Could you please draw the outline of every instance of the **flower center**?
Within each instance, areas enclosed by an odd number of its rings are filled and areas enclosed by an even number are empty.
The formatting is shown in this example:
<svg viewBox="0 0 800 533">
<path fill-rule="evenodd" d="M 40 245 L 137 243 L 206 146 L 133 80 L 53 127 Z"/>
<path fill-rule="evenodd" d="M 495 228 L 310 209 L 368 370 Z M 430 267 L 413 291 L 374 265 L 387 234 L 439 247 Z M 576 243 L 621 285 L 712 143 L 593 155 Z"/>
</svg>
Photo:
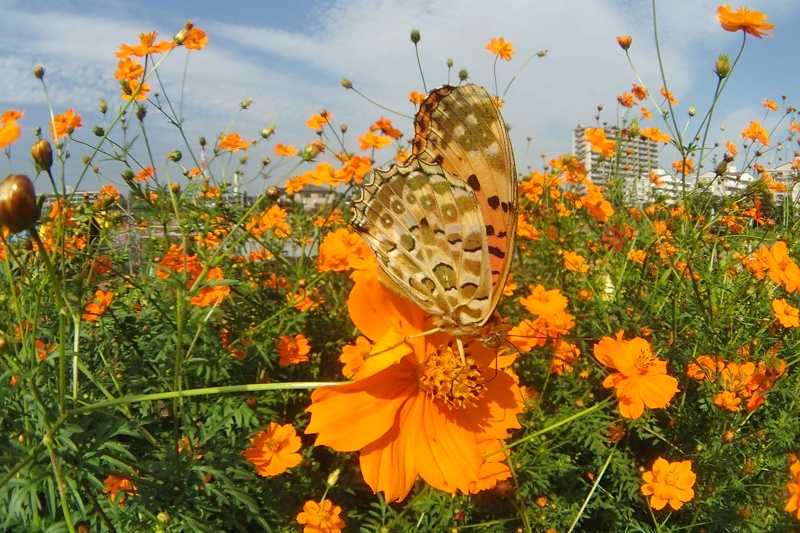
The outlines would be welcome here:
<svg viewBox="0 0 800 533">
<path fill-rule="evenodd" d="M 274 453 L 280 450 L 280 444 L 277 440 L 270 438 L 269 438 L 264 441 L 264 448 Z"/>
<path fill-rule="evenodd" d="M 673 470 L 671 469 L 665 473 L 664 478 L 664 483 L 668 485 L 672 485 L 672 486 L 676 485 L 678 481 L 680 476 Z"/>
<path fill-rule="evenodd" d="M 649 350 L 641 349 L 635 357 L 635 365 L 638 370 L 643 373 L 653 364 L 653 354 Z"/>
<path fill-rule="evenodd" d="M 432 398 L 441 401 L 451 410 L 455 408 L 463 409 L 475 406 L 477 401 L 484 395 L 484 379 L 478 370 L 476 364 L 471 364 L 471 360 L 467 357 L 467 365 L 462 365 L 460 355 L 448 345 L 437 351 L 421 366 L 418 381 L 419 386 Z"/>
</svg>

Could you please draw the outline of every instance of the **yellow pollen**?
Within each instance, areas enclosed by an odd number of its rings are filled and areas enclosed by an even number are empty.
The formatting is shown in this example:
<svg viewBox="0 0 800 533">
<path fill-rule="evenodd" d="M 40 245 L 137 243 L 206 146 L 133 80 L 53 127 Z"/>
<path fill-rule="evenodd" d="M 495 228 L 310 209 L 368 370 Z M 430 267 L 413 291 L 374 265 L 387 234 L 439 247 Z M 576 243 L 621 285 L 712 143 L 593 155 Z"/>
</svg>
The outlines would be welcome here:
<svg viewBox="0 0 800 533">
<path fill-rule="evenodd" d="M 264 443 L 264 448 L 265 448 L 273 452 L 277 452 L 280 448 L 280 443 L 273 439 L 266 439 Z"/>
<path fill-rule="evenodd" d="M 440 401 L 450 409 L 463 409 L 475 406 L 484 393 L 484 379 L 474 364 L 467 357 L 466 366 L 462 364 L 459 354 L 447 345 L 429 357 L 419 370 L 418 385 L 432 398 Z"/>
<path fill-rule="evenodd" d="M 670 470 L 664 474 L 664 480 L 665 484 L 672 485 L 676 485 L 680 477 L 676 471 Z"/>
</svg>

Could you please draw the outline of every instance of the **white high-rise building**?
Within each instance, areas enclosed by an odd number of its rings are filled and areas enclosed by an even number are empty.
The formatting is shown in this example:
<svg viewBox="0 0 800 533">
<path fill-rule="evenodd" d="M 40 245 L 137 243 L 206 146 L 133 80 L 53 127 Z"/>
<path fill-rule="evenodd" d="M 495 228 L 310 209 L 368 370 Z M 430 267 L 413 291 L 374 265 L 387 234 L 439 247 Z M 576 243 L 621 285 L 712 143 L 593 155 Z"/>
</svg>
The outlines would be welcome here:
<svg viewBox="0 0 800 533">
<path fill-rule="evenodd" d="M 603 158 L 600 152 L 593 151 L 590 143 L 585 140 L 585 129 L 592 126 L 579 125 L 573 131 L 573 141 L 572 151 L 578 159 L 587 169 L 587 176 L 593 184 L 600 186 L 606 186 L 611 179 L 624 179 L 626 183 L 630 180 L 639 178 L 643 175 L 647 176 L 650 170 L 658 167 L 658 161 L 659 143 L 637 136 L 631 137 L 615 126 L 607 126 L 603 128 L 608 139 L 615 140 L 617 144 L 617 149 L 615 155 L 609 158 Z"/>
</svg>

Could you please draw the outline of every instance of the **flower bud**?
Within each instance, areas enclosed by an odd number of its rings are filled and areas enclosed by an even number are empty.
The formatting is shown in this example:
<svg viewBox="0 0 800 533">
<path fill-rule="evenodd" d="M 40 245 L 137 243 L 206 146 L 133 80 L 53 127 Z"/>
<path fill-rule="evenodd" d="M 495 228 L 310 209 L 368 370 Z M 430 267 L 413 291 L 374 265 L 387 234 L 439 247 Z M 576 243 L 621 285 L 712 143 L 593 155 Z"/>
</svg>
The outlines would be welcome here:
<svg viewBox="0 0 800 533">
<path fill-rule="evenodd" d="M 106 113 L 108 109 L 108 105 L 105 99 L 101 99 L 98 108 L 101 113 L 104 114 Z"/>
<path fill-rule="evenodd" d="M 43 79 L 45 73 L 44 69 L 42 65 L 39 65 L 34 68 L 33 72 L 36 78 L 41 80 L 42 79 Z"/>
<path fill-rule="evenodd" d="M 277 186 L 272 186 L 267 189 L 266 194 L 266 195 L 269 199 L 273 201 L 277 201 L 279 199 L 280 195 L 280 191 Z"/>
<path fill-rule="evenodd" d="M 412 42 L 412 43 L 417 44 L 420 40 L 421 36 L 419 30 L 415 29 L 412 29 L 410 34 L 410 38 Z"/>
<path fill-rule="evenodd" d="M 340 469 L 336 469 L 328 476 L 327 481 L 327 486 L 330 487 L 334 486 L 338 481 L 339 476 L 340 472 Z"/>
<path fill-rule="evenodd" d="M 271 159 L 269 157 L 265 157 L 262 161 L 262 166 L 266 166 L 270 164 L 271 163 Z"/>
<path fill-rule="evenodd" d="M 241 109 L 248 109 L 251 104 L 253 103 L 253 99 L 251 98 L 246 98 L 240 105 Z"/>
<path fill-rule="evenodd" d="M 182 153 L 178 150 L 174 150 L 168 154 L 168 158 L 172 161 L 174 162 L 178 162 L 180 161 L 182 157 Z"/>
<path fill-rule="evenodd" d="M 719 58 L 715 64 L 715 73 L 718 75 L 719 79 L 723 79 L 727 77 L 730 73 L 731 68 L 730 63 L 729 57 L 725 54 L 720 54 Z"/>
<path fill-rule="evenodd" d="M 629 35 L 621 35 L 623 36 L 618 36 L 616 39 L 619 45 L 623 50 L 627 51 L 630 47 L 632 43 L 632 37 Z"/>
<path fill-rule="evenodd" d="M 270 137 L 275 131 L 275 127 L 274 123 L 262 129 L 261 133 L 260 134 L 262 138 L 266 139 Z"/>
<path fill-rule="evenodd" d="M 94 126 L 92 131 L 94 135 L 98 137 L 102 137 L 105 135 L 105 131 L 103 127 L 98 125 Z"/>
<path fill-rule="evenodd" d="M 460 81 L 464 81 L 468 79 L 468 71 L 465 69 L 461 69 L 458 74 L 459 78 Z"/>
<path fill-rule="evenodd" d="M 688 110 L 688 113 L 690 117 L 694 117 L 697 111 L 697 110 L 695 106 L 690 106 Z"/>
<path fill-rule="evenodd" d="M 133 178 L 135 177 L 133 173 L 130 169 L 126 169 L 122 174 L 122 178 L 127 182 L 131 182 L 135 179 Z"/>
<path fill-rule="evenodd" d="M 453 64 L 454 64 L 454 60 L 452 58 L 448 58 L 446 63 L 448 68 L 452 68 Z"/>
<path fill-rule="evenodd" d="M 199 139 L 199 143 L 201 147 L 205 147 L 207 143 L 206 139 L 204 136 L 200 136 Z"/>
<path fill-rule="evenodd" d="M 14 234 L 34 227 L 40 215 L 40 208 L 36 201 L 35 189 L 32 182 L 27 176 L 19 174 L 10 174 L 0 184 L 0 223 L 6 226 Z"/>
<path fill-rule="evenodd" d="M 147 112 L 146 107 L 142 106 L 137 106 L 136 111 L 135 113 L 137 118 L 139 121 L 143 121 L 146 116 Z"/>
<path fill-rule="evenodd" d="M 346 89 L 352 89 L 353 87 L 352 81 L 346 78 L 343 78 L 340 82 L 342 86 Z"/>
<path fill-rule="evenodd" d="M 31 153 L 36 171 L 39 172 L 45 171 L 49 172 L 52 166 L 53 160 L 52 146 L 48 140 L 44 139 L 40 139 L 35 142 L 31 149 Z"/>
</svg>

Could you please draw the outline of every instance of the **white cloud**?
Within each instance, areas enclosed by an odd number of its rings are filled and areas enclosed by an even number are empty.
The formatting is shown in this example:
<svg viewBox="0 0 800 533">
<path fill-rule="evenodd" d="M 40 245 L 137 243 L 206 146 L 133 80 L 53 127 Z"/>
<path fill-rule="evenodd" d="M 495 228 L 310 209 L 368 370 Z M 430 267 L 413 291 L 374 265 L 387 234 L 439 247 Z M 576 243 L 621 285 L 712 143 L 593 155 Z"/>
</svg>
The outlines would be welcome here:
<svg viewBox="0 0 800 533">
<path fill-rule="evenodd" d="M 632 56 L 639 74 L 654 94 L 662 84 L 654 47 L 650 3 L 615 0 L 579 0 L 568 2 L 517 0 L 490 3 L 464 0 L 412 0 L 400 3 L 387 0 L 340 0 L 316 5 L 309 23 L 297 30 L 271 26 L 271 19 L 217 5 L 194 8 L 193 21 L 209 33 L 209 47 L 189 56 L 183 107 L 187 136 L 194 151 L 199 134 L 211 138 L 226 127 L 243 99 L 254 98 L 251 109 L 241 112 L 233 128 L 247 138 L 274 121 L 277 125 L 277 141 L 301 147 L 315 138 L 304 121 L 323 107 L 333 113 L 335 124 L 348 123 L 348 148 L 356 148 L 355 140 L 378 116 L 393 118 L 396 126 L 410 134 L 411 121 L 374 106 L 337 83 L 346 76 L 370 98 L 408 115 L 414 110 L 407 100 L 409 91 L 423 89 L 410 36 L 412 27 L 421 30 L 420 57 L 428 89 L 447 81 L 446 59 L 455 60 L 451 83 L 460 67 L 469 69 L 470 80 L 494 89 L 494 57 L 484 48 L 490 37 L 504 36 L 518 50 L 513 62 L 496 64 L 499 89 L 503 90 L 527 57 L 539 50 L 549 49 L 548 57 L 533 59 L 518 75 L 507 94 L 503 113 L 509 123 L 520 168 L 538 165 L 538 154 L 569 152 L 571 130 L 580 123 L 592 123 L 598 103 L 604 106 L 601 120 L 616 123 L 616 97 L 637 80 L 615 38 L 619 34 L 633 34 Z M 95 110 L 100 97 L 106 97 L 114 110 L 121 103 L 113 75 L 117 60 L 113 54 L 121 42 L 135 43 L 139 32 L 155 29 L 167 39 L 184 15 L 166 16 L 167 10 L 178 11 L 178 7 L 157 3 L 134 10 L 123 1 L 82 11 L 53 3 L 48 10 L 33 10 L 24 3 L 0 2 L 4 12 L 0 25 L 4 38 L 0 45 L 0 108 L 26 108 L 23 126 L 46 122 L 41 90 L 30 69 L 43 62 L 49 91 L 57 113 L 71 105 L 85 117 L 80 137 L 91 143 L 90 126 L 103 120 Z M 737 51 L 740 35 L 721 31 L 715 17 L 716 1 L 679 0 L 659 5 L 660 38 L 670 89 L 680 98 L 680 114 L 691 104 L 705 106 L 716 82 L 712 69 L 719 50 Z M 179 145 L 179 138 L 150 105 L 147 122 L 157 160 Z M 177 107 L 186 52 L 177 49 L 160 68 L 166 92 Z M 780 26 L 798 18 L 800 7 L 753 1 L 751 7 L 764 9 Z M 742 95 L 724 101 L 719 116 L 738 121 L 739 111 L 764 96 Z M 746 52 L 771 49 L 769 41 L 752 39 Z M 273 155 L 267 151 L 250 151 L 252 159 Z M 797 73 L 786 79 L 786 89 L 797 85 Z M 532 137 L 528 159 L 523 161 L 528 136 Z M 746 69 L 735 82 L 747 82 Z"/>
</svg>

